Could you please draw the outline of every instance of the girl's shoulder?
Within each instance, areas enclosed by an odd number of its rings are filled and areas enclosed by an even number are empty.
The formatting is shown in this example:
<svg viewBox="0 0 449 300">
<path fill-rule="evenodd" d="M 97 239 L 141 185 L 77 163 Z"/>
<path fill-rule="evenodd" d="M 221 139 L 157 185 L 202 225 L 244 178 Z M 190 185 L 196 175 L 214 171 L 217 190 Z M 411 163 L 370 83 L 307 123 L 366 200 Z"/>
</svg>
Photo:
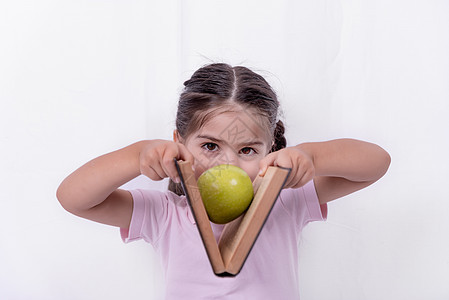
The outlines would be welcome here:
<svg viewBox="0 0 449 300">
<path fill-rule="evenodd" d="M 149 213 L 154 216 L 159 214 L 166 216 L 175 212 L 180 211 L 185 212 L 188 208 L 187 198 L 183 195 L 178 195 L 168 190 L 163 191 L 151 189 L 135 189 L 133 190 L 129 190 L 133 198 L 134 206 L 134 210 L 144 210 L 147 214 Z"/>
<path fill-rule="evenodd" d="M 194 223 L 194 219 L 191 213 L 185 196 L 180 196 L 168 190 L 164 191 L 144 189 L 127 190 L 131 193 L 133 200 L 133 209 L 130 227 L 124 239 L 125 242 L 142 238 L 148 242 L 155 244 L 161 237 L 167 229 L 176 226 L 181 226 Z"/>
<path fill-rule="evenodd" d="M 293 218 L 304 225 L 310 221 L 325 220 L 327 217 L 327 205 L 320 205 L 315 186 L 314 181 L 312 180 L 302 187 L 294 189 L 290 188 L 282 190 L 278 199 L 280 203 Z"/>
</svg>

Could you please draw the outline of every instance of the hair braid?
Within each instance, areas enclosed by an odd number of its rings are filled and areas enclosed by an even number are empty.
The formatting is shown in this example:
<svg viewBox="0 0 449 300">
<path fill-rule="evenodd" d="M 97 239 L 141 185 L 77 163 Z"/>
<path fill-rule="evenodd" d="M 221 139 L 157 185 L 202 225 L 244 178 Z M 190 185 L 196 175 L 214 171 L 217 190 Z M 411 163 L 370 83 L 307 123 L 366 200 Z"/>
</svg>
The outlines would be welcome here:
<svg viewBox="0 0 449 300">
<path fill-rule="evenodd" d="M 286 147 L 287 143 L 286 139 L 284 135 L 285 131 L 285 127 L 282 121 L 280 119 L 276 124 L 276 126 L 274 132 L 274 143 L 272 147 L 270 152 L 274 152 L 282 149 Z"/>
</svg>

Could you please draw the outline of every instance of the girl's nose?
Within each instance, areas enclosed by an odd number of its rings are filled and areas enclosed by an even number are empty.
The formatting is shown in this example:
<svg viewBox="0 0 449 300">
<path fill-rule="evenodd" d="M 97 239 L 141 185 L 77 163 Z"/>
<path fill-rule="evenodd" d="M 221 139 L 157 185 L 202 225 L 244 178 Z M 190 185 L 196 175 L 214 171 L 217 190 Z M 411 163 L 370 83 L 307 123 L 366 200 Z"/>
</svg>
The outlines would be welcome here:
<svg viewBox="0 0 449 300">
<path fill-rule="evenodd" d="M 223 153 L 223 154 L 217 161 L 217 165 L 220 164 L 227 164 L 234 165 L 240 167 L 239 165 L 240 165 L 238 157 L 236 154 L 230 151 L 227 151 Z"/>
</svg>

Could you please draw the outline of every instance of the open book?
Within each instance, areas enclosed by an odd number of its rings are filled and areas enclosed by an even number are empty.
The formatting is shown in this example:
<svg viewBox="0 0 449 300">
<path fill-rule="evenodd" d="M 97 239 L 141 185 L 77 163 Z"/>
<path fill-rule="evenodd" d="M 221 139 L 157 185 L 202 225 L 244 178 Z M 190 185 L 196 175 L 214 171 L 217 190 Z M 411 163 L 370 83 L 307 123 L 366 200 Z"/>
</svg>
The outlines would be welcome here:
<svg viewBox="0 0 449 300">
<path fill-rule="evenodd" d="M 231 222 L 226 224 L 224 228 L 218 243 L 216 242 L 208 216 L 204 206 L 192 168 L 191 163 L 175 159 L 175 162 L 187 200 L 191 208 L 201 237 L 214 272 L 218 276 L 234 276 L 239 273 L 255 242 L 272 208 L 290 173 L 291 169 L 270 166 L 267 170 L 264 177 L 257 176 L 253 183 L 254 193 L 254 197 L 248 209 L 243 215 Z"/>
</svg>

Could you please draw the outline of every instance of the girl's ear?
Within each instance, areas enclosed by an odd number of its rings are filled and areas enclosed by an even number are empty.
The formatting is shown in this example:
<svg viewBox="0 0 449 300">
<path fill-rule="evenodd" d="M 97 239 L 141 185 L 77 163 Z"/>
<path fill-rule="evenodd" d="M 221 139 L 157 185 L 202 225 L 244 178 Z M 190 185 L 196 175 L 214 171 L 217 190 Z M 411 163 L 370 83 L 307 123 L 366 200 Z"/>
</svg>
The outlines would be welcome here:
<svg viewBox="0 0 449 300">
<path fill-rule="evenodd" d="M 173 132 L 173 140 L 174 142 L 178 142 L 178 131 L 175 129 Z"/>
<path fill-rule="evenodd" d="M 178 130 L 175 129 L 173 132 L 173 138 L 174 142 L 184 143 L 182 142 L 184 142 L 182 138 L 183 137 L 180 137 Z"/>
</svg>

